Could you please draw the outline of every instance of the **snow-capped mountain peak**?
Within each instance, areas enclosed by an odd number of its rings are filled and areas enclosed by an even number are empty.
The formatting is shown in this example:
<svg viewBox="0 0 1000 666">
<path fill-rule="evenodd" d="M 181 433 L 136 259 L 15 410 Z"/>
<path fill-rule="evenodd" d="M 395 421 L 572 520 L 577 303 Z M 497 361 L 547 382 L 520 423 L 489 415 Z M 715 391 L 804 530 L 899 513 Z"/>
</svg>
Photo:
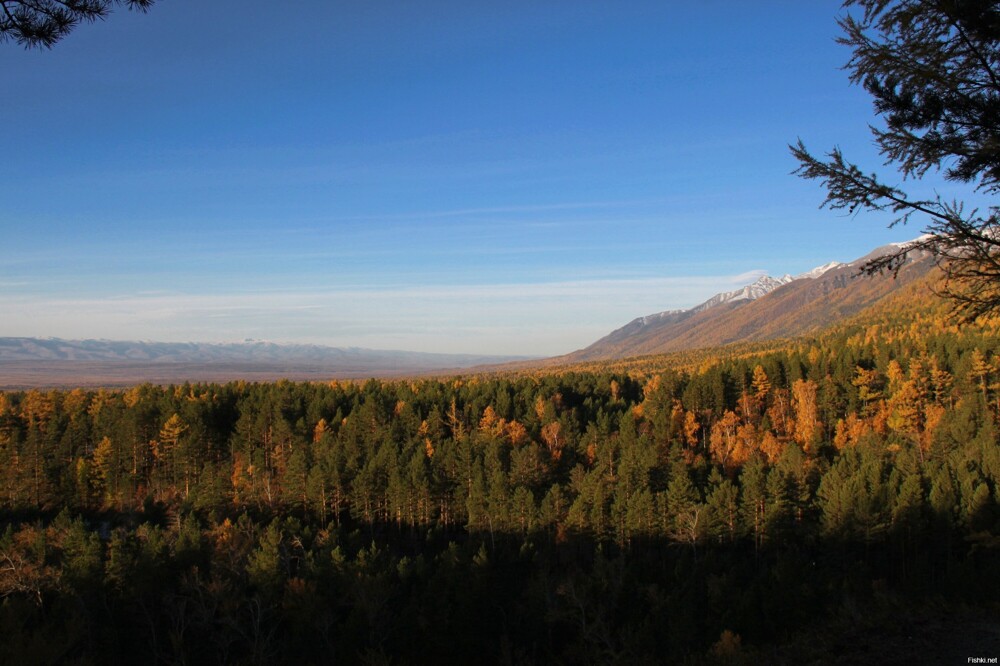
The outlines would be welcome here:
<svg viewBox="0 0 1000 666">
<path fill-rule="evenodd" d="M 830 271 L 845 265 L 844 263 L 836 261 L 831 261 L 831 262 L 824 264 L 806 272 L 800 274 L 795 277 L 795 279 L 815 279 Z"/>
<path fill-rule="evenodd" d="M 934 238 L 935 234 L 923 234 L 915 238 L 908 241 L 890 243 L 887 245 L 897 248 L 903 249 Z"/>
<path fill-rule="evenodd" d="M 632 331 L 680 317 L 704 311 L 719 305 L 732 302 L 746 300 L 754 300 L 796 279 L 787 274 L 777 278 L 767 275 L 763 275 L 753 282 L 735 290 L 717 294 L 706 301 L 692 308 L 686 309 L 673 309 L 637 318 L 619 331 L 625 332 Z"/>
<path fill-rule="evenodd" d="M 683 309 L 675 309 L 661 312 L 641 317 L 636 320 L 642 325 L 650 324 L 667 317 L 685 312 Z"/>
<path fill-rule="evenodd" d="M 911 253 L 907 260 L 914 261 L 929 255 L 929 252 L 920 245 L 935 238 L 933 234 L 924 234 L 909 241 L 889 243 L 877 248 L 865 256 L 848 264 L 853 267 L 861 267 L 873 260 L 889 255 L 896 254 L 902 250 Z"/>
<path fill-rule="evenodd" d="M 693 312 L 700 312 L 725 303 L 742 300 L 755 300 L 793 280 L 792 276 L 787 274 L 779 278 L 775 278 L 768 275 L 763 275 L 754 282 L 750 284 L 733 291 L 717 294 L 708 300 L 692 309 Z"/>
</svg>

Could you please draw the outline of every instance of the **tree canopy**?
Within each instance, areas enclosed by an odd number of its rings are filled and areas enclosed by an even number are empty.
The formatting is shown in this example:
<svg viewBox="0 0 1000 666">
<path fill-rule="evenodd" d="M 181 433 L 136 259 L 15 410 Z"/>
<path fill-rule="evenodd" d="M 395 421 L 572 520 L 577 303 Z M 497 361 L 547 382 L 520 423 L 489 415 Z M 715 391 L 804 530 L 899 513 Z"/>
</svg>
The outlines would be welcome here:
<svg viewBox="0 0 1000 666">
<path fill-rule="evenodd" d="M 1000 3 L 990 0 L 846 0 L 845 7 L 861 10 L 838 21 L 844 34 L 837 40 L 854 51 L 846 66 L 853 84 L 860 85 L 873 97 L 874 109 L 883 123 L 869 127 L 886 165 L 894 167 L 905 180 L 919 180 L 932 170 L 941 171 L 947 180 L 968 185 L 971 193 L 991 201 L 1000 190 Z M 914 214 L 925 223 L 925 235 L 918 240 L 865 266 L 868 273 L 898 269 L 913 251 L 930 251 L 947 275 L 943 292 L 952 298 L 958 312 L 966 318 L 1000 312 L 1000 211 L 994 204 L 974 209 L 957 200 L 945 200 L 939 195 L 913 196 L 874 173 L 866 173 L 834 147 L 823 159 L 812 155 L 801 140 L 790 149 L 801 165 L 795 172 L 805 178 L 821 180 L 828 192 L 823 206 L 853 213 L 863 211 L 888 211 L 896 215 L 892 225 L 907 223 Z"/>
<path fill-rule="evenodd" d="M 126 5 L 129 9 L 145 11 L 151 6 L 155 0 L 0 0 L 0 41 L 12 40 L 26 48 L 39 47 L 49 48 L 68 34 L 81 23 L 90 22 L 105 18 L 114 6 Z"/>
<path fill-rule="evenodd" d="M 838 624 L 869 626 L 884 611 L 888 627 L 908 626 L 901 609 L 955 602 L 994 618 L 1000 595 L 1000 318 L 962 327 L 945 325 L 939 299 L 915 290 L 914 295 L 815 337 L 784 341 L 762 350 L 715 349 L 700 357 L 643 357 L 626 373 L 595 364 L 590 372 L 553 368 L 526 373 L 363 382 L 143 385 L 125 389 L 0 391 L 0 664 L 80 663 L 382 664 L 386 663 L 639 664 L 868 663 L 887 653 L 882 631 L 866 630 L 871 639 L 845 639 Z M 957 657 L 921 651 L 910 630 L 903 636 L 908 662 L 951 663 Z M 784 637 L 804 630 L 809 653 L 780 651 Z M 816 630 L 835 629 L 830 643 L 813 646 Z M 874 647 L 844 657 L 847 641 Z"/>
</svg>

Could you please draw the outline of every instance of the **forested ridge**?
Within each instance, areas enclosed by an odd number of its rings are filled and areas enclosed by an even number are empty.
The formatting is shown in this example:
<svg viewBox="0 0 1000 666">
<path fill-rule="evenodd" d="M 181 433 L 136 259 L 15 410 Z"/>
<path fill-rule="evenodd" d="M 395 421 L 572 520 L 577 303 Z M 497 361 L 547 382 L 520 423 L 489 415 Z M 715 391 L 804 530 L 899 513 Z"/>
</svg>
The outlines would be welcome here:
<svg viewBox="0 0 1000 666">
<path fill-rule="evenodd" d="M 393 381 L 306 383 L 143 385 L 128 389 L 0 393 L 0 635 L 0 661 L 8 663 L 360 663 L 592 663 L 738 659 L 849 608 L 870 608 L 887 599 L 995 605 L 1000 587 L 1000 338 L 995 321 L 960 327 L 949 323 L 933 299 L 912 299 L 873 318 L 851 322 L 815 338 L 771 344 L 765 349 L 645 359 L 620 372 L 603 369 Z"/>
</svg>

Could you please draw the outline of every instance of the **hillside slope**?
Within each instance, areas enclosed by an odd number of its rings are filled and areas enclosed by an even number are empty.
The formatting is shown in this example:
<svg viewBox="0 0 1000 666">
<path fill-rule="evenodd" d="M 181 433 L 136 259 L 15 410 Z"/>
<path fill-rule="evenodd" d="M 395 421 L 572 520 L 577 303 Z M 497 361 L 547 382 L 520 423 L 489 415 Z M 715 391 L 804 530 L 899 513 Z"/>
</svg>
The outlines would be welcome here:
<svg viewBox="0 0 1000 666">
<path fill-rule="evenodd" d="M 637 319 L 585 348 L 562 357 L 561 361 L 568 363 L 656 354 L 726 345 L 737 342 L 764 340 L 802 335 L 841 321 L 877 304 L 884 298 L 925 277 L 935 265 L 932 258 L 926 255 L 913 258 L 897 275 L 859 276 L 859 267 L 869 256 L 849 264 L 833 266 L 815 276 L 811 273 L 781 284 L 757 298 L 726 301 L 712 307 L 669 312 Z"/>
</svg>

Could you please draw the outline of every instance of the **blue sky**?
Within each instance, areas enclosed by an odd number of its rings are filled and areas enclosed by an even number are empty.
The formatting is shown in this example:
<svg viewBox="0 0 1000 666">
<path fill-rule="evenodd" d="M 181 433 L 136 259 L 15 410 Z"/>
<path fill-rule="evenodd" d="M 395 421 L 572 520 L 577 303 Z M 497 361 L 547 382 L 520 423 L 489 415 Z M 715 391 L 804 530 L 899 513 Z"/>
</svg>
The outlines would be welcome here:
<svg viewBox="0 0 1000 666">
<path fill-rule="evenodd" d="M 870 100 L 839 70 L 849 52 L 834 43 L 838 2 L 465 2 L 295 2 L 161 0 L 145 15 L 118 10 L 105 22 L 83 26 L 47 52 L 0 44 L 0 232 L 0 336 L 219 341 L 254 339 L 429 351 L 547 355 L 576 350 L 637 316 L 694 304 L 767 273 L 795 274 L 831 260 L 853 260 L 878 244 L 915 237 L 920 228 L 884 229 L 884 220 L 821 211 L 819 184 L 796 179 L 786 145 L 801 136 L 817 152 L 837 145 L 871 169 L 881 165 L 865 128 L 872 119 Z"/>
</svg>

